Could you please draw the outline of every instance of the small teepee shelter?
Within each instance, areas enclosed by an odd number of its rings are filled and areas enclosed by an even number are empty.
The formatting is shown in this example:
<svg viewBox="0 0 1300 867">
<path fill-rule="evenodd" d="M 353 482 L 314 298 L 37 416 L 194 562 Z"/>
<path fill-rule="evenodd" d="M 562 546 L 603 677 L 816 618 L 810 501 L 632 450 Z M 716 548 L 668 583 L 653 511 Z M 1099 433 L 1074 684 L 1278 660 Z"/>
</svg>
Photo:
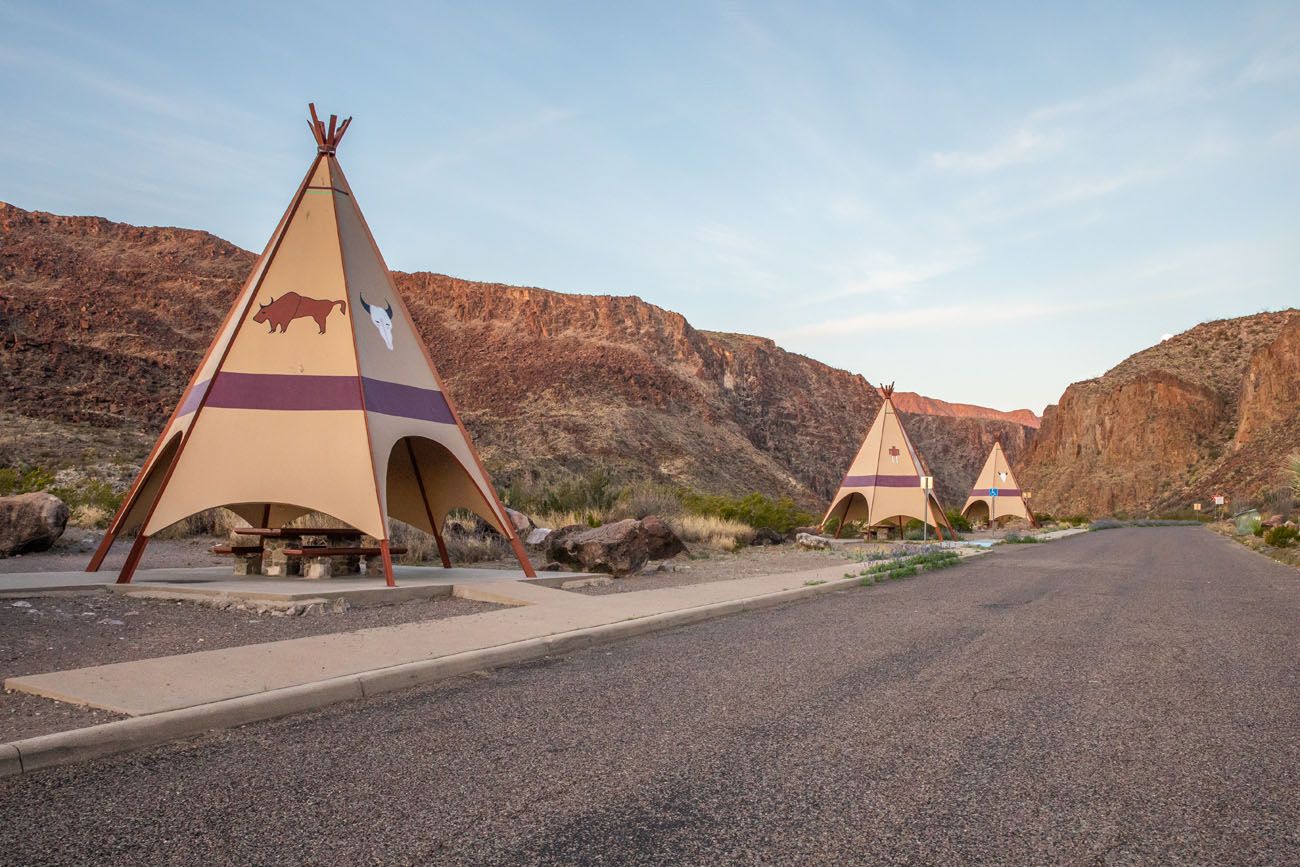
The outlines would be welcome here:
<svg viewBox="0 0 1300 867">
<path fill-rule="evenodd" d="M 222 505 L 258 528 L 279 528 L 311 510 L 327 514 L 377 540 L 387 584 L 394 585 L 387 520 L 390 516 L 435 535 L 444 567 L 450 565 L 441 535 L 450 509 L 467 508 L 504 534 L 527 576 L 535 574 L 388 270 L 334 154 L 351 120 L 322 122 L 311 105 L 310 127 L 318 147 L 315 158 L 86 569 L 97 572 L 114 541 L 123 533 L 138 533 L 117 582 L 129 582 L 150 536 L 186 517 Z"/>
<path fill-rule="evenodd" d="M 953 540 L 957 537 L 933 491 L 923 491 L 921 477 L 931 475 L 923 459 L 910 440 L 892 401 L 893 385 L 881 386 L 883 403 L 822 521 L 823 528 L 833 517 L 839 519 L 838 536 L 844 525 L 851 522 L 863 522 L 871 526 L 903 525 L 906 519 L 920 520 L 933 527 L 940 539 L 945 529 Z"/>
<path fill-rule="evenodd" d="M 991 526 L 997 521 L 1016 517 L 1024 519 L 1033 527 L 1038 527 L 1037 522 L 1025 499 L 1024 494 L 1016 480 L 999 440 L 995 442 L 962 510 L 962 515 L 969 520 L 985 522 Z"/>
</svg>

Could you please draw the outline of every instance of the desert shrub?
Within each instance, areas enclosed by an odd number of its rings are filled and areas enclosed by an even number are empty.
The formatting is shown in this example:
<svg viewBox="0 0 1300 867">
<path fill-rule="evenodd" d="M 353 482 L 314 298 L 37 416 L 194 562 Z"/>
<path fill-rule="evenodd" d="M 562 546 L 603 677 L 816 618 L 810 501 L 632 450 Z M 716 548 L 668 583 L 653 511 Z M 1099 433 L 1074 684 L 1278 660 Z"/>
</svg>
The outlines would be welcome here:
<svg viewBox="0 0 1300 867">
<path fill-rule="evenodd" d="M 116 492 L 110 483 L 102 479 L 91 478 L 74 485 L 51 487 L 49 492 L 63 501 L 73 513 L 83 508 L 90 514 L 105 513 L 110 517 L 116 512 L 125 494 Z"/>
<path fill-rule="evenodd" d="M 1088 516 L 1079 514 L 1058 519 L 1060 523 L 1074 527 L 1086 526 L 1090 524 L 1090 520 Z"/>
<path fill-rule="evenodd" d="M 1293 495 L 1296 499 L 1300 499 L 1300 452 L 1296 452 L 1288 456 L 1285 462 L 1285 470 L 1289 479 Z"/>
<path fill-rule="evenodd" d="M 1295 546 L 1300 538 L 1300 530 L 1294 527 L 1276 526 L 1264 530 L 1263 537 L 1265 544 L 1279 548 L 1287 548 Z"/>
<path fill-rule="evenodd" d="M 389 540 L 393 546 L 405 548 L 407 552 L 399 556 L 400 563 L 417 564 L 429 562 L 440 562 L 435 538 L 431 534 L 398 520 L 389 518 L 388 523 Z"/>
<path fill-rule="evenodd" d="M 1256 537 L 1262 538 L 1264 534 L 1265 528 L 1261 522 L 1254 522 L 1254 528 L 1251 533 Z"/>
<path fill-rule="evenodd" d="M 39 467 L 0 467 L 0 496 L 7 496 L 48 490 L 55 483 L 55 473 Z"/>
<path fill-rule="evenodd" d="M 664 518 L 682 513 L 684 509 L 680 491 L 670 486 L 652 482 L 638 482 L 624 488 L 620 494 L 610 516 L 612 519 L 635 518 L 640 519 L 652 514 Z"/>
<path fill-rule="evenodd" d="M 712 515 L 743 523 L 755 529 L 769 529 L 785 534 L 796 527 L 815 523 L 817 517 L 798 508 L 792 499 L 788 497 L 773 499 L 756 492 L 739 498 L 722 495 L 713 495 L 687 492 L 682 495 L 682 503 L 688 511 L 698 515 Z"/>
<path fill-rule="evenodd" d="M 1044 525 L 1048 524 L 1057 523 L 1057 519 L 1049 513 L 1042 512 L 1040 513 L 1036 512 L 1035 516 L 1039 523 Z"/>
<path fill-rule="evenodd" d="M 610 473 L 601 467 L 581 475 L 547 487 L 513 482 L 502 494 L 503 501 L 511 507 L 529 514 L 573 512 L 590 513 L 603 516 L 612 510 L 619 498 L 621 492 Z"/>
<path fill-rule="evenodd" d="M 754 539 L 755 529 L 747 524 L 738 521 L 711 515 L 702 515 L 686 513 L 667 517 L 664 520 L 683 542 L 703 544 L 709 547 L 733 550 L 749 544 Z"/>
<path fill-rule="evenodd" d="M 950 510 L 945 513 L 949 522 L 956 531 L 961 532 L 970 532 L 972 527 L 968 519 L 957 510 Z"/>
<path fill-rule="evenodd" d="M 1022 534 L 1016 531 L 1011 531 L 1006 534 L 1003 541 L 1008 544 L 1030 544 L 1042 542 L 1037 536 L 1029 534 Z"/>
<path fill-rule="evenodd" d="M 1107 518 L 1103 518 L 1091 522 L 1089 525 L 1089 530 L 1096 531 L 1119 528 L 1123 527 L 1124 523 L 1118 520 Z"/>
</svg>

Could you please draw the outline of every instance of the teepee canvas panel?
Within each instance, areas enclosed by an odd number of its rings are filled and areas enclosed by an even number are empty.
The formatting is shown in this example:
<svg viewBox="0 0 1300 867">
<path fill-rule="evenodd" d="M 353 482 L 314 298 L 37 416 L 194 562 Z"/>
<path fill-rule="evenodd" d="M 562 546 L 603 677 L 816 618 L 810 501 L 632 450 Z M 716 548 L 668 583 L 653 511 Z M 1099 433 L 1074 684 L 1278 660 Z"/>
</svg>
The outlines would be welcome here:
<svg viewBox="0 0 1300 867">
<path fill-rule="evenodd" d="M 1025 494 L 1017 481 L 999 441 L 995 442 L 961 512 L 968 519 L 992 524 L 1005 518 L 1022 518 L 1033 526 L 1037 526 L 1037 522 L 1027 503 Z"/>
<path fill-rule="evenodd" d="M 855 521 L 874 526 L 894 523 L 900 519 L 919 519 L 939 530 L 946 529 L 955 536 L 935 495 L 922 489 L 921 477 L 928 474 L 923 460 L 906 433 L 892 399 L 892 386 L 882 387 L 883 402 L 862 444 L 832 501 L 823 521 L 823 525 L 833 517 L 838 518 L 840 526 Z"/>
<path fill-rule="evenodd" d="M 447 565 L 440 535 L 448 511 L 460 507 L 477 513 L 507 537 L 528 576 L 532 569 L 388 271 L 334 154 L 349 121 L 326 128 L 312 110 L 311 128 L 318 144 L 317 156 L 177 406 L 88 569 L 97 570 L 117 535 L 139 531 L 119 581 L 128 581 L 149 536 L 186 517 L 222 505 L 256 526 L 275 528 L 309 511 L 319 511 L 379 540 L 388 581 L 393 583 L 386 525 L 390 516 L 436 534 Z"/>
</svg>

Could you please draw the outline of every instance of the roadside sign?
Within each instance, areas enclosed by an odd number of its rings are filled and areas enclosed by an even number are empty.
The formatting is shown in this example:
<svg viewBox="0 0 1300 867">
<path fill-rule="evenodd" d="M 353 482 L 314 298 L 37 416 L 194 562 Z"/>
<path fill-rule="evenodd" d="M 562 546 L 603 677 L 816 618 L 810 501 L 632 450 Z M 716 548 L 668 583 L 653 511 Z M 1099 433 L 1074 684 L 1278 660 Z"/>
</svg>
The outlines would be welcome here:
<svg viewBox="0 0 1300 867">
<path fill-rule="evenodd" d="M 989 488 L 989 497 L 999 497 L 999 488 Z"/>
<path fill-rule="evenodd" d="M 920 485 L 922 489 L 928 491 L 933 489 L 933 476 L 920 476 Z"/>
<path fill-rule="evenodd" d="M 1193 505 L 1194 511 L 1201 512 L 1203 507 L 1201 503 L 1196 501 Z"/>
<path fill-rule="evenodd" d="M 1214 502 L 1216 506 L 1221 506 L 1225 504 L 1226 497 L 1223 495 L 1214 495 Z"/>
</svg>

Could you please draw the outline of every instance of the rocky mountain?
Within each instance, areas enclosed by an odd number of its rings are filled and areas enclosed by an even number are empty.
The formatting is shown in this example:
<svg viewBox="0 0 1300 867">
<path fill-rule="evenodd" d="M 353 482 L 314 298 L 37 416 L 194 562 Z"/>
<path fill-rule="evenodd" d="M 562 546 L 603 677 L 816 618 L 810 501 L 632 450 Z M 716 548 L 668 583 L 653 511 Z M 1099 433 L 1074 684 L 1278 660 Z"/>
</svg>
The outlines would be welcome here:
<svg viewBox="0 0 1300 867">
<path fill-rule="evenodd" d="M 1020 409 L 1012 411 L 1002 411 L 972 404 L 954 403 L 934 398 L 926 397 L 913 392 L 894 392 L 894 401 L 896 408 L 902 412 L 925 415 L 1008 421 L 1037 430 L 1041 423 L 1041 419 L 1029 409 Z"/>
<path fill-rule="evenodd" d="M 696 330 L 680 315 L 632 297 L 570 295 L 541 289 L 468 281 L 434 273 L 394 273 L 400 290 L 497 483 L 543 484 L 601 466 L 623 479 L 654 478 L 713 492 L 787 494 L 815 511 L 832 494 L 881 401 L 866 379 L 783 350 L 765 338 Z M 167 416 L 256 257 L 204 231 L 130 226 L 92 217 L 63 217 L 0 204 L 0 425 L 0 464 L 41 459 L 139 461 Z M 907 423 L 918 446 L 927 456 L 946 502 L 958 507 L 996 436 L 1014 461 L 1034 436 L 1027 417 L 915 397 Z"/>
<path fill-rule="evenodd" d="M 1179 511 L 1221 492 L 1238 504 L 1267 502 L 1285 496 L 1281 468 L 1284 457 L 1300 448 L 1300 310 L 1292 309 L 1204 323 L 1128 358 L 1101 377 L 1070 385 L 1057 405 L 1048 408 L 1027 457 L 1020 481 L 1035 493 L 1035 505 L 1052 513 L 1139 514 Z"/>
</svg>

